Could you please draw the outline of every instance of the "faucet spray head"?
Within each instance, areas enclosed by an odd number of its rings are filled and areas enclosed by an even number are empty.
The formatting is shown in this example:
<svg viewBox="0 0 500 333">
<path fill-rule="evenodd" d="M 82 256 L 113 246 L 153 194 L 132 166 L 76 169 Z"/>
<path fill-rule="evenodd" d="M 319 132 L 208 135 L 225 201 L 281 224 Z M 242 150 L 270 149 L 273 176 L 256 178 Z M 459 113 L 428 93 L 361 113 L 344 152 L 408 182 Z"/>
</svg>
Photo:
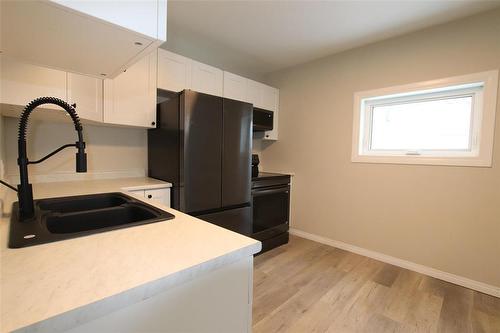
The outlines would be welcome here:
<svg viewBox="0 0 500 333">
<path fill-rule="evenodd" d="M 76 154 L 76 172 L 81 173 L 87 172 L 87 155 L 85 152 L 85 142 L 80 142 L 80 141 L 75 143 L 78 150 Z"/>
</svg>

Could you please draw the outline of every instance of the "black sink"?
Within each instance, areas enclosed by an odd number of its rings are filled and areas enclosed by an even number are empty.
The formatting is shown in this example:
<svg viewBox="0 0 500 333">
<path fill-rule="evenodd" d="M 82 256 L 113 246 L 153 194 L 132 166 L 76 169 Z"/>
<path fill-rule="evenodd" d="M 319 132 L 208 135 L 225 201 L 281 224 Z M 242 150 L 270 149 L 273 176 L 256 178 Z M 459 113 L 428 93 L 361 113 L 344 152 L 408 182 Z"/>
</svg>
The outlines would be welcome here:
<svg viewBox="0 0 500 333">
<path fill-rule="evenodd" d="M 122 193 L 106 193 L 101 194 L 56 198 L 35 200 L 35 218 L 27 220 L 19 221 L 17 202 L 13 205 L 9 239 L 9 247 L 14 248 L 24 247 L 88 235 L 121 228 L 129 227 L 172 219 L 173 215 Z"/>
</svg>

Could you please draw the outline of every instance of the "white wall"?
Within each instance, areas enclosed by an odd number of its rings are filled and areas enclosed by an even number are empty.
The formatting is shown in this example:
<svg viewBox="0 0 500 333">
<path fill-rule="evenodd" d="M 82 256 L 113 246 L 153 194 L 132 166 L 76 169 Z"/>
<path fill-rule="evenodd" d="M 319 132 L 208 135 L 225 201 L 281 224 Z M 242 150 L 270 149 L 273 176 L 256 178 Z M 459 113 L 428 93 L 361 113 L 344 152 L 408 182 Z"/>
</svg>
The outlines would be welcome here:
<svg viewBox="0 0 500 333">
<path fill-rule="evenodd" d="M 147 130 L 141 129 L 118 127 L 107 127 L 84 124 L 84 139 L 87 145 L 88 171 L 85 177 L 91 177 L 96 174 L 110 173 L 133 173 L 145 175 L 147 171 Z M 39 159 L 62 145 L 68 143 L 74 143 L 76 139 L 76 132 L 70 123 L 34 121 L 29 123 L 27 139 L 28 147 L 28 157 L 32 160 Z M 64 175 L 75 175 L 75 149 L 67 148 L 61 152 L 40 164 L 29 166 L 30 175 L 34 182 L 40 176 L 59 174 Z M 6 170 L 7 179 L 18 182 L 17 151 L 17 130 L 18 118 L 4 118 Z"/>
<path fill-rule="evenodd" d="M 264 78 L 264 74 L 259 69 L 262 60 L 254 59 L 249 55 L 234 49 L 227 45 L 223 45 L 180 27 L 169 24 L 167 42 L 161 45 L 162 48 L 173 52 L 219 68 L 245 77 L 260 81 Z M 247 60 L 243 64 L 241 59 Z"/>
<path fill-rule="evenodd" d="M 263 142 L 261 156 L 266 170 L 288 170 L 296 173 L 292 195 L 292 226 L 300 230 L 386 254 L 495 286 L 500 287 L 500 115 L 497 110 L 496 135 L 492 168 L 351 163 L 353 92 L 471 73 L 500 68 L 500 9 L 479 15 L 348 51 L 270 75 L 267 81 L 280 89 L 280 140 L 274 143 Z"/>
</svg>

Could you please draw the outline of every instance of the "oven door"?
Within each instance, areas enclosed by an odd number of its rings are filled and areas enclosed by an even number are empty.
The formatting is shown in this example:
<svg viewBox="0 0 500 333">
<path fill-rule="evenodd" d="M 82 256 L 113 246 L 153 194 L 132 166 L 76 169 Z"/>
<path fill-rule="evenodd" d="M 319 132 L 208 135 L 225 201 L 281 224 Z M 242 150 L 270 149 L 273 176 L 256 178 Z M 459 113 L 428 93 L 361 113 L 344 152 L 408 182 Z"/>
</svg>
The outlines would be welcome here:
<svg viewBox="0 0 500 333">
<path fill-rule="evenodd" d="M 290 186 L 278 186 L 280 187 L 263 188 L 253 189 L 252 194 L 253 218 L 253 233 L 252 237 L 258 240 L 263 240 L 268 239 L 285 232 L 288 231 L 289 225 L 290 190 Z"/>
</svg>

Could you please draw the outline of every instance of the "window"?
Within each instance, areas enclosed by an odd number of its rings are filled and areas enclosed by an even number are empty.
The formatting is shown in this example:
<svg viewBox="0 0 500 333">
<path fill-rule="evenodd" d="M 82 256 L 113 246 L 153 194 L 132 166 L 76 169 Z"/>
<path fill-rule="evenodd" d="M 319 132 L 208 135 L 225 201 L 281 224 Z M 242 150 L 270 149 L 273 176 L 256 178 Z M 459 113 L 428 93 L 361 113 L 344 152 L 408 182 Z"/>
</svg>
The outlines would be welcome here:
<svg viewBox="0 0 500 333">
<path fill-rule="evenodd" d="M 496 95 L 498 84 L 498 71 L 490 71 L 469 75 L 357 93 L 354 97 L 354 124 L 352 158 L 353 162 L 423 164 L 479 166 L 491 166 L 492 156 L 494 124 L 496 104 Z"/>
</svg>

